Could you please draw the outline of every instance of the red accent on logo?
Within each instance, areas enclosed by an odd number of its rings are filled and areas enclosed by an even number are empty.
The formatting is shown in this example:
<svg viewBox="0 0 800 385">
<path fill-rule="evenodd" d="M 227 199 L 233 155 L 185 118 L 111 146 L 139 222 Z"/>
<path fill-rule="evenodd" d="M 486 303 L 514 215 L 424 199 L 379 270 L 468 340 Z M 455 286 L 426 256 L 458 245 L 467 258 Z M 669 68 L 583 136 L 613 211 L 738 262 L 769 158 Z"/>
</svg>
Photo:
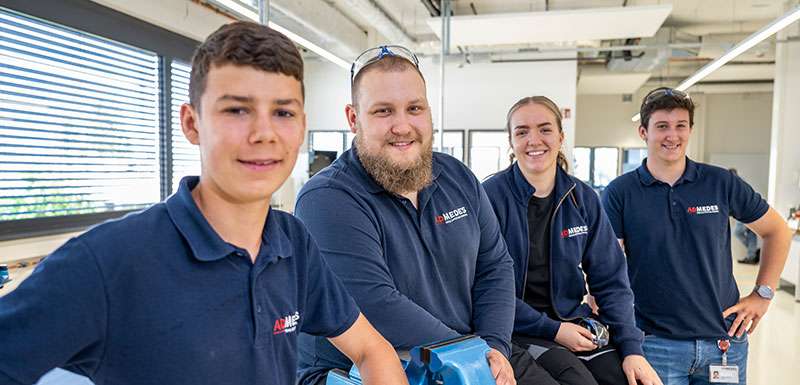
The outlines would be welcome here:
<svg viewBox="0 0 800 385">
<path fill-rule="evenodd" d="M 435 223 L 438 225 L 444 223 L 444 217 L 440 215 L 435 217 Z"/>
<path fill-rule="evenodd" d="M 277 320 L 276 321 L 273 330 L 273 334 L 277 334 L 282 333 L 285 331 L 285 322 L 286 322 L 285 318 L 281 318 Z"/>
<path fill-rule="evenodd" d="M 696 213 L 697 209 L 696 207 L 690 207 L 687 209 L 687 213 Z"/>
<path fill-rule="evenodd" d="M 561 232 L 562 238 L 564 238 L 568 237 L 569 233 L 569 231 L 568 230 L 564 230 Z"/>
</svg>

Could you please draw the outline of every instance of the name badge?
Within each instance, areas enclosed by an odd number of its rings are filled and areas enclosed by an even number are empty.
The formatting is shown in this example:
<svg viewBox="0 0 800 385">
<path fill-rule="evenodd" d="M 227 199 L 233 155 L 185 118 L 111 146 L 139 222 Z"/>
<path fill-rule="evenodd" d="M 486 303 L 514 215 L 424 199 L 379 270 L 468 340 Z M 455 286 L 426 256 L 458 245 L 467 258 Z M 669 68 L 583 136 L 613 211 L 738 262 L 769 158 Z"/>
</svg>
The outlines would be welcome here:
<svg viewBox="0 0 800 385">
<path fill-rule="evenodd" d="M 739 373 L 738 366 L 734 365 L 709 365 L 709 381 L 712 383 L 739 383 Z"/>
</svg>

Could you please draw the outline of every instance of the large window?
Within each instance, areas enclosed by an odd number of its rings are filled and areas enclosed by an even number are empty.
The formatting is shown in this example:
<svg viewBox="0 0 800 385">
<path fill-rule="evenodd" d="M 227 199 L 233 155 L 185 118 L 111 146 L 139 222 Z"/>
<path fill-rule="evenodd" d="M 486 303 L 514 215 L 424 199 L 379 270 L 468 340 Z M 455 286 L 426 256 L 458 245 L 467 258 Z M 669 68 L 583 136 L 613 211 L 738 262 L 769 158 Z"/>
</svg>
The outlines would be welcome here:
<svg viewBox="0 0 800 385">
<path fill-rule="evenodd" d="M 574 175 L 594 188 L 598 190 L 603 188 L 609 184 L 612 180 L 618 176 L 619 152 L 618 148 L 602 147 L 593 148 L 585 147 L 576 147 L 573 152 L 574 158 Z"/>
<path fill-rule="evenodd" d="M 310 131 L 309 152 L 320 151 L 331 151 L 336 152 L 337 157 L 350 148 L 353 138 L 356 135 L 349 131 Z M 460 130 L 445 130 L 443 137 L 444 146 L 443 152 L 455 157 L 463 162 L 464 148 L 464 131 Z M 434 132 L 434 142 L 433 146 L 434 150 L 438 150 L 438 133 Z"/>
<path fill-rule="evenodd" d="M 468 165 L 479 180 L 482 181 L 490 175 L 506 168 L 510 163 L 509 156 L 511 152 L 507 132 L 502 130 L 486 131 L 473 130 L 469 132 L 469 158 Z"/>
<path fill-rule="evenodd" d="M 0 10 L 0 57 L 4 58 L 0 71 L 0 201 L 0 221 L 137 209 L 159 201 L 159 56 L 151 53 Z"/>
<path fill-rule="evenodd" d="M 174 190 L 175 183 L 183 174 L 199 172 L 196 148 L 183 146 L 178 119 L 179 106 L 188 98 L 188 59 L 198 43 L 95 4 L 66 1 L 50 2 L 44 7 L 35 2 L 13 1 L 3 4 L 16 9 L 0 8 L 0 240 L 52 233 L 79 230 L 97 222 L 143 208 L 163 199 Z"/>
<path fill-rule="evenodd" d="M 647 148 L 633 148 L 629 149 L 623 149 L 623 155 L 622 168 L 621 175 L 626 173 L 634 170 L 640 166 L 642 162 L 647 156 Z"/>
<path fill-rule="evenodd" d="M 336 152 L 336 158 L 345 151 L 350 148 L 354 135 L 351 131 L 310 131 L 309 152 L 313 153 L 315 151 L 329 151 Z"/>
<path fill-rule="evenodd" d="M 463 162 L 464 162 L 464 131 L 460 130 L 445 130 L 442 135 L 443 137 L 443 144 L 442 152 L 446 153 L 454 157 Z M 438 132 L 434 132 L 434 150 L 439 149 L 438 142 L 439 136 Z"/>
</svg>

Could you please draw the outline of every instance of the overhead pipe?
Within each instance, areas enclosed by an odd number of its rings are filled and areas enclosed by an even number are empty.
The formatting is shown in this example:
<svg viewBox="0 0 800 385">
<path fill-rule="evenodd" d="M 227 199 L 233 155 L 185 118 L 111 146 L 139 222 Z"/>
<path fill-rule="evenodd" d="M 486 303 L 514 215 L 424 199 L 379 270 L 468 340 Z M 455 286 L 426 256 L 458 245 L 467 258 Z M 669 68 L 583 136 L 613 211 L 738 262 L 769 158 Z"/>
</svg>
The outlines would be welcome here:
<svg viewBox="0 0 800 385">
<path fill-rule="evenodd" d="M 432 1 L 433 0 L 421 0 L 421 1 L 428 11 L 431 17 L 438 17 L 442 14 L 441 13 L 439 9 Z"/>
<path fill-rule="evenodd" d="M 393 43 L 409 47 L 414 47 L 414 39 L 413 39 L 372 0 L 341 0 L 342 3 L 348 6 L 356 12 L 378 31 L 389 39 Z"/>
</svg>

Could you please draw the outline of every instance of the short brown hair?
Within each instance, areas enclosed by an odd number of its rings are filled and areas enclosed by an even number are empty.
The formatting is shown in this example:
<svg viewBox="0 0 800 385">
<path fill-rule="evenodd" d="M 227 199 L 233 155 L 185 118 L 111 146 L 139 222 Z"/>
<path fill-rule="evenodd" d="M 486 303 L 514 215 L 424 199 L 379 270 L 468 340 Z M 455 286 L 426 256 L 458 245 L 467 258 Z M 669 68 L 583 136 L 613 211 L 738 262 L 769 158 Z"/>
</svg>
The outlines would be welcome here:
<svg viewBox="0 0 800 385">
<path fill-rule="evenodd" d="M 393 55 L 386 55 L 381 58 L 365 66 L 355 75 L 351 88 L 351 104 L 355 107 L 359 106 L 357 105 L 360 87 L 360 83 L 364 75 L 367 73 L 375 71 L 386 72 L 402 72 L 410 68 L 417 72 L 425 84 L 424 77 L 417 67 L 411 62 L 405 58 Z"/>
<path fill-rule="evenodd" d="M 643 100 L 640 110 L 640 115 L 642 126 L 648 131 L 649 119 L 653 112 L 661 110 L 671 111 L 675 109 L 685 109 L 689 114 L 689 124 L 692 128 L 694 124 L 694 113 L 696 105 L 689 96 L 681 97 L 685 94 L 681 91 L 674 91 L 667 87 L 659 87 L 649 92 L 647 96 Z M 650 102 L 646 102 L 649 96 L 657 91 L 663 90 L 671 91 Z"/>
<path fill-rule="evenodd" d="M 251 66 L 266 72 L 278 73 L 293 77 L 301 82 L 301 88 L 304 96 L 303 73 L 303 59 L 293 42 L 281 33 L 266 26 L 251 22 L 235 22 L 222 26 L 214 32 L 197 48 L 192 59 L 192 66 L 189 85 L 190 104 L 196 108 L 200 109 L 200 100 L 205 90 L 207 73 L 212 66 L 220 66 L 226 64 L 231 64 L 239 66 Z"/>
</svg>

